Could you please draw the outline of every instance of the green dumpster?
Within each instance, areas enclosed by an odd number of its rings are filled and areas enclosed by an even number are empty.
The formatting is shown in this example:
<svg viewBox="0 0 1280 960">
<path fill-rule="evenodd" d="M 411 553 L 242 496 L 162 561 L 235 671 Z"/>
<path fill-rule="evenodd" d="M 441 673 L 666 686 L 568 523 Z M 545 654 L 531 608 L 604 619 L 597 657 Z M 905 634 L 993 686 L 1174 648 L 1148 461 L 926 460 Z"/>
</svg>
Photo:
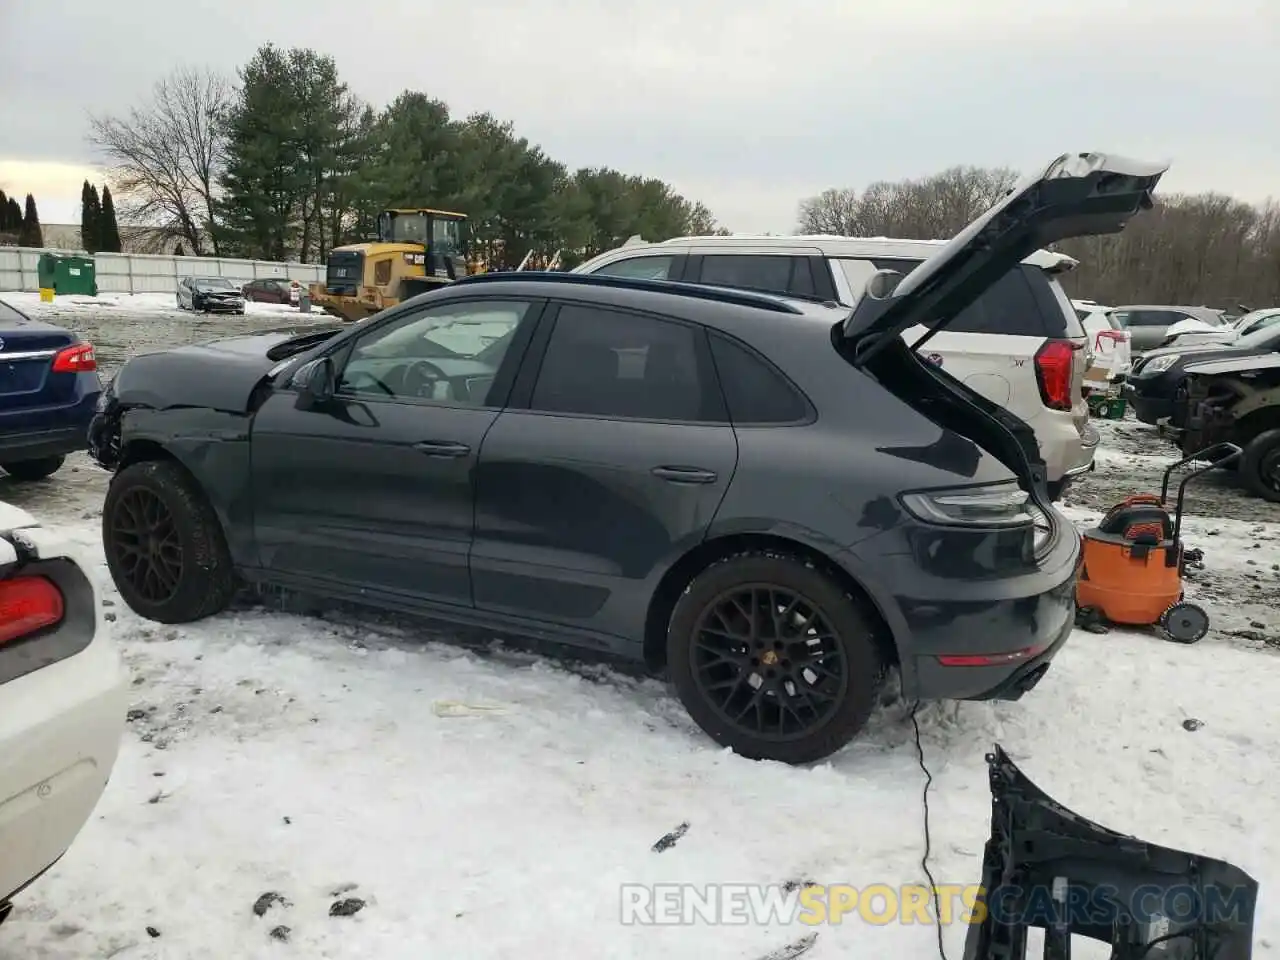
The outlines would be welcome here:
<svg viewBox="0 0 1280 960">
<path fill-rule="evenodd" d="M 77 294 L 96 296 L 98 290 L 96 282 L 95 262 L 92 257 L 73 255 L 62 255 L 47 253 L 41 255 L 37 264 L 38 282 L 40 289 L 52 289 L 57 295 Z"/>
</svg>

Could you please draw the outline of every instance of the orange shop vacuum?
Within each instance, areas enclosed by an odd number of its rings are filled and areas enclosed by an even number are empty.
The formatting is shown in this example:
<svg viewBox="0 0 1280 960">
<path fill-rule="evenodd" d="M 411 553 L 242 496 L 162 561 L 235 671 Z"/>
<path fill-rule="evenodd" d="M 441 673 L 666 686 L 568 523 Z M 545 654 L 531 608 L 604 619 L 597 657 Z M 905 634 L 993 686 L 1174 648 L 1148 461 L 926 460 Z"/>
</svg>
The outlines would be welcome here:
<svg viewBox="0 0 1280 960">
<path fill-rule="evenodd" d="M 1189 644 L 1199 641 L 1209 632 L 1209 617 L 1202 607 L 1184 601 L 1183 580 L 1187 558 L 1181 538 L 1186 486 L 1191 479 L 1211 470 L 1232 465 L 1242 456 L 1240 446 L 1223 442 L 1200 451 L 1171 465 L 1164 473 L 1160 497 L 1144 494 L 1130 497 L 1110 509 L 1096 527 L 1082 532 L 1082 563 L 1076 590 L 1079 623 L 1108 623 L 1125 626 L 1156 626 L 1172 641 Z M 1179 483 L 1173 517 L 1168 511 L 1168 494 L 1172 472 L 1195 461 L 1209 461 L 1209 465 L 1188 472 Z"/>
</svg>

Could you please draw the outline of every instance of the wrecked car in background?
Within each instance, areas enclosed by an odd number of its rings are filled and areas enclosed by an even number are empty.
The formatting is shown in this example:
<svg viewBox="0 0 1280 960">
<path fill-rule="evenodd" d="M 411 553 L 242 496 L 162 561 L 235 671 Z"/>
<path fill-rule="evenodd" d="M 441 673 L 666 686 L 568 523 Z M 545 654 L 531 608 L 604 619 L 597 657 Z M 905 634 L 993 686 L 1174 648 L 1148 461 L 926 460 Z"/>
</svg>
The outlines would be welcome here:
<svg viewBox="0 0 1280 960">
<path fill-rule="evenodd" d="M 1237 469 L 1242 484 L 1254 495 L 1274 503 L 1280 503 L 1280 351 L 1261 355 L 1233 356 L 1205 359 L 1185 367 L 1185 380 L 1178 390 L 1171 419 L 1160 428 L 1174 438 L 1185 456 L 1223 441 L 1237 444 L 1243 451 Z"/>
</svg>

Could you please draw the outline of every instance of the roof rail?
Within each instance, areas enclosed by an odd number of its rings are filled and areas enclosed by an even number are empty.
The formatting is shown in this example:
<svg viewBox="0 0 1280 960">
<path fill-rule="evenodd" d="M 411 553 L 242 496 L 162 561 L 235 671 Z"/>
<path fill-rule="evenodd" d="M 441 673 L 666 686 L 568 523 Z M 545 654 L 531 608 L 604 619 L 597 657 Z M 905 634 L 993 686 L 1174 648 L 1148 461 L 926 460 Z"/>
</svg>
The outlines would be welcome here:
<svg viewBox="0 0 1280 960">
<path fill-rule="evenodd" d="M 669 294 L 759 309 L 779 313 L 800 315 L 804 312 L 792 304 L 768 295 L 681 282 L 583 274 L 576 274 L 553 271 L 495 271 L 460 278 L 448 286 L 511 282 L 542 282 L 593 287 L 602 287 Z"/>
</svg>

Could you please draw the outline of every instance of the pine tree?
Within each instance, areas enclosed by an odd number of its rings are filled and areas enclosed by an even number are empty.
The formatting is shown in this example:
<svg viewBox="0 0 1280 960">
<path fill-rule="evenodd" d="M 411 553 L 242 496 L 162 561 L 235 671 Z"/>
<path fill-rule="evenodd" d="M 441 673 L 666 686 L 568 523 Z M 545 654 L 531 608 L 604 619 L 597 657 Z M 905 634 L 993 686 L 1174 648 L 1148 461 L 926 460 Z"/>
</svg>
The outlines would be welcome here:
<svg viewBox="0 0 1280 960">
<path fill-rule="evenodd" d="M 101 248 L 100 241 L 102 230 L 101 220 L 102 216 L 101 204 L 96 188 L 86 179 L 82 185 L 81 247 L 91 255 Z"/>
<path fill-rule="evenodd" d="M 43 248 L 43 238 L 35 200 L 32 194 L 27 194 L 25 200 L 25 210 L 19 234 L 19 246 L 33 248 Z"/>
<path fill-rule="evenodd" d="M 0 188 L 0 232 L 5 232 L 11 229 L 9 222 L 9 217 L 8 198 L 4 191 Z"/>
<path fill-rule="evenodd" d="M 99 244 L 99 251 L 109 253 L 122 253 L 122 245 L 112 196 L 109 187 L 104 184 L 101 196 Z"/>
<path fill-rule="evenodd" d="M 20 230 L 23 220 L 23 211 L 16 198 L 10 196 L 7 201 L 7 214 L 4 221 L 8 224 L 6 229 L 11 232 L 16 232 Z"/>
</svg>

